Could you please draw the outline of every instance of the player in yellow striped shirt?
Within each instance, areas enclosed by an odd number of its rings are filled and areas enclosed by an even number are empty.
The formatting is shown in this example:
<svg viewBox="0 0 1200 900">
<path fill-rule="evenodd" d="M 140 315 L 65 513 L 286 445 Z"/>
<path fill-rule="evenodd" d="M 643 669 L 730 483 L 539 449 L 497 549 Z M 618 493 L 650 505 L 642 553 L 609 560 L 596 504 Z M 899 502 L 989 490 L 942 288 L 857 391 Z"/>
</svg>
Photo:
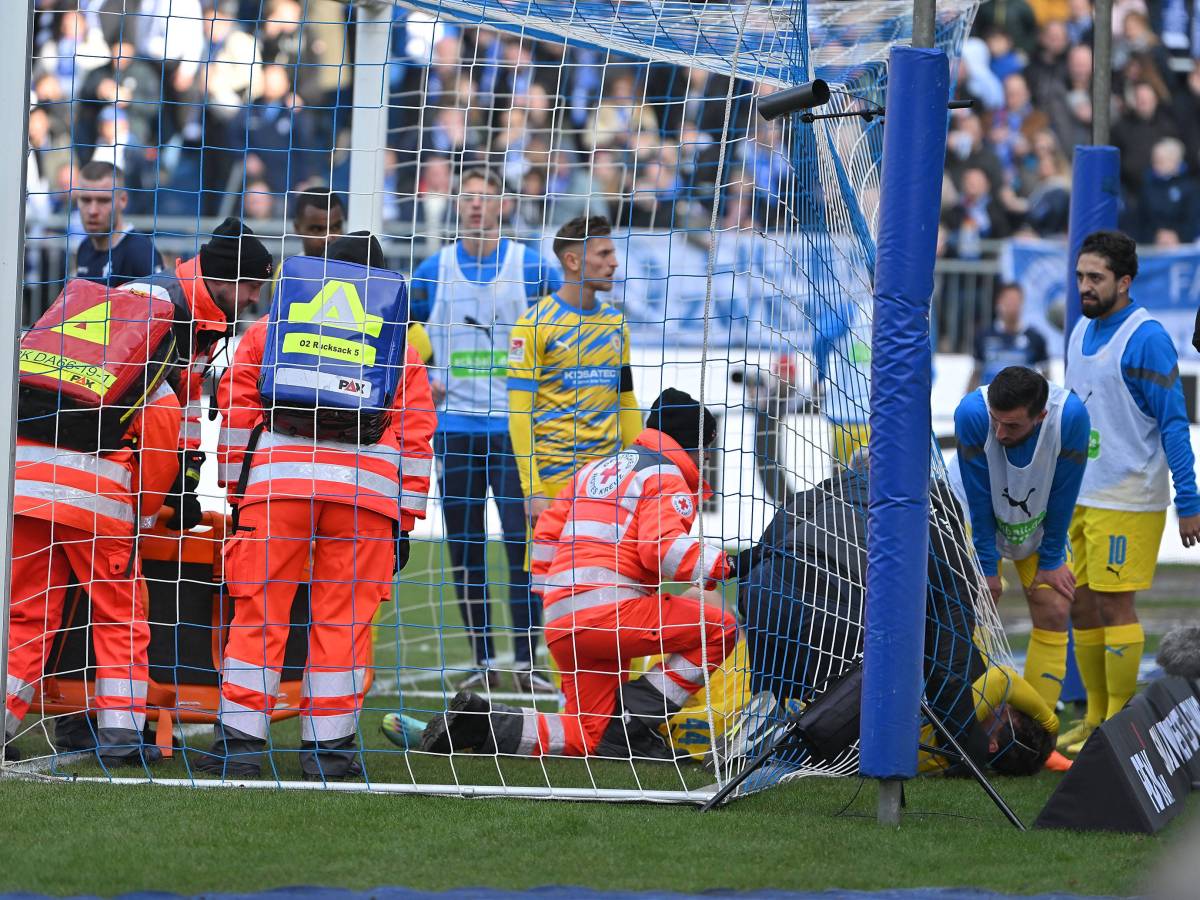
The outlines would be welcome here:
<svg viewBox="0 0 1200 900">
<path fill-rule="evenodd" d="M 577 469 L 591 460 L 605 457 L 630 444 L 642 430 L 642 417 L 633 388 L 629 336 L 621 311 L 596 299 L 597 293 L 611 291 L 618 264 L 609 221 L 603 216 L 574 218 L 560 229 L 552 246 L 564 272 L 564 287 L 535 304 L 518 320 L 511 332 L 508 354 L 509 428 L 529 517 L 533 522 L 569 482 Z"/>
</svg>

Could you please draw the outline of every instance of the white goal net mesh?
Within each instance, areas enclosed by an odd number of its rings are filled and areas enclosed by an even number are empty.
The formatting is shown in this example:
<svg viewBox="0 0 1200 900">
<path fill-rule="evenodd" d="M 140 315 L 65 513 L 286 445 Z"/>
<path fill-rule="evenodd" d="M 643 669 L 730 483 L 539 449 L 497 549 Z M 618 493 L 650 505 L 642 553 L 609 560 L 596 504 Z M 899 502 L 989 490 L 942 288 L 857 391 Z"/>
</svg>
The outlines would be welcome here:
<svg viewBox="0 0 1200 900">
<path fill-rule="evenodd" d="M 201 524 L 183 533 L 168 526 L 169 511 L 138 519 L 126 568 L 105 575 L 94 561 L 109 552 L 111 534 L 61 537 L 60 492 L 39 507 L 18 502 L 17 557 L 32 576 L 10 599 L 8 765 L 19 771 L 168 781 L 213 777 L 200 761 L 222 756 L 259 771 L 225 769 L 256 784 L 300 783 L 362 789 L 693 801 L 732 778 L 787 715 L 800 711 L 861 653 L 873 270 L 888 49 L 911 35 L 910 3 L 170 1 L 136 14 L 40 12 L 35 20 L 25 292 L 26 340 L 80 337 L 65 287 L 81 279 L 107 287 L 112 298 L 155 270 L 177 276 L 196 322 L 196 282 L 226 314 L 202 353 L 196 325 L 188 363 L 199 387 L 184 403 L 181 445 L 199 470 Z M 691 536 L 739 559 L 738 576 L 706 596 L 720 629 L 695 610 L 637 643 L 612 624 L 613 648 L 587 657 L 580 648 L 604 627 L 545 630 L 546 603 L 582 594 L 582 562 L 549 587 L 527 571 L 530 472 L 548 494 L 633 439 L 656 397 L 669 387 L 687 392 L 716 416 L 717 438 L 699 473 L 712 486 L 693 511 Z M 278 412 L 284 386 L 313 385 L 341 340 L 301 378 L 285 373 L 298 345 L 282 334 L 288 291 L 308 304 L 357 284 L 362 341 L 372 307 L 403 278 L 403 300 L 375 331 L 404 333 L 434 386 L 424 420 L 393 414 L 396 444 L 271 426 L 244 453 L 270 385 Z M 979 685 L 1011 660 L 932 444 L 934 479 L 926 639 L 926 698 L 955 731 L 972 727 Z M 651 725 L 674 759 L 613 759 L 586 718 L 618 716 L 624 701 L 604 684 L 658 683 L 662 726 Z M 136 475 L 147 447 L 79 450 L 63 437 L 22 438 L 20 485 L 116 460 Z M 494 718 L 473 738 L 460 715 L 447 746 L 419 745 L 463 684 L 519 725 L 510 742 Z M 789 85 L 826 80 L 832 99 L 814 112 L 876 115 L 765 122 L 756 101 Z M 554 245 L 560 230 L 603 215 L 616 270 L 569 277 L 593 243 Z M 783 753 L 748 789 L 796 774 L 856 771 L 856 749 L 826 759 Z M 954 60 L 976 5 L 939 3 L 937 42 Z M 394 553 L 379 516 L 409 533 L 407 565 L 393 583 L 369 557 Z M 272 258 L 274 276 L 249 282 L 252 253 L 225 217 L 244 220 Z M 663 595 L 705 579 L 659 556 Z M 392 390 L 411 391 L 418 364 L 390 358 Z M 418 445 L 436 413 L 428 501 Z M 125 579 L 125 596 L 98 610 L 97 580 Z M 376 502 L 372 479 L 392 471 L 392 515 Z M 343 232 L 372 228 L 379 243 L 336 244 Z M 241 532 L 227 516 L 243 475 Z M 156 745 L 169 758 L 146 765 L 141 748 Z"/>
</svg>

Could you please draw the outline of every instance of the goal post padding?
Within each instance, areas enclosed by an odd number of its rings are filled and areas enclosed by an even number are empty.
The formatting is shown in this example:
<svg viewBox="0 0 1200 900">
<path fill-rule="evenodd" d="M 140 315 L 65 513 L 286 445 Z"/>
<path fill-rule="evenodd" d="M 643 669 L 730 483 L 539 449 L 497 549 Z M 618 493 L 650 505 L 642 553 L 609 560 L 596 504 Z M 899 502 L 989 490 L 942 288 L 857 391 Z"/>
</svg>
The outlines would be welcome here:
<svg viewBox="0 0 1200 900">
<path fill-rule="evenodd" d="M 1079 146 L 1074 149 L 1069 213 L 1068 248 L 1065 263 L 1065 300 L 1062 355 L 1065 361 L 1073 329 L 1082 314 L 1075 272 L 1077 257 L 1084 238 L 1093 231 L 1117 228 L 1120 204 L 1120 150 L 1112 146 Z M 1082 700 L 1086 695 L 1074 654 L 1072 630 L 1063 689 L 1063 701 Z"/>
<path fill-rule="evenodd" d="M 943 50 L 896 47 L 891 50 L 881 180 L 871 378 L 870 453 L 872 470 L 889 476 L 871 478 L 867 541 L 866 617 L 860 772 L 878 778 L 910 778 L 916 775 L 926 606 L 929 503 L 932 363 L 929 324 L 946 136 L 949 66 Z"/>
<path fill-rule="evenodd" d="M 1066 297 L 1064 339 L 1068 344 L 1075 324 L 1081 316 L 1081 307 L 1075 274 L 1077 257 L 1084 238 L 1096 230 L 1113 229 L 1117 228 L 1120 202 L 1120 150 L 1112 146 L 1076 146 L 1074 151 L 1069 218 L 1068 249 L 1065 275 Z M 1067 354 L 1065 345 L 1062 351 L 1064 358 Z"/>
</svg>

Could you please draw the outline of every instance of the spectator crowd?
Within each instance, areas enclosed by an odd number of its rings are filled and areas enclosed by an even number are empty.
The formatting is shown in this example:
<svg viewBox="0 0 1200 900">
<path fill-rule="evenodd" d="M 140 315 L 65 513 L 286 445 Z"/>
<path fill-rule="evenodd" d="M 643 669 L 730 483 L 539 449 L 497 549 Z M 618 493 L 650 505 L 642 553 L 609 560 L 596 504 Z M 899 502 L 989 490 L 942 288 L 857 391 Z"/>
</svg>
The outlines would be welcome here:
<svg viewBox="0 0 1200 900">
<path fill-rule="evenodd" d="M 784 127 L 753 115 L 752 84 L 701 70 L 442 22 L 396 5 L 391 29 L 384 217 L 392 233 L 437 233 L 448 226 L 453 179 L 466 167 L 485 164 L 502 172 L 516 226 L 547 231 L 580 214 L 606 214 L 619 226 L 650 228 L 706 227 L 719 197 L 722 224 L 769 228 L 779 220 L 789 188 L 791 148 Z M 114 164 L 123 172 L 130 215 L 191 216 L 243 215 L 253 220 L 281 220 L 289 192 L 321 184 L 348 190 L 354 39 L 346 4 L 330 0 L 37 0 L 29 135 L 34 213 L 63 212 L 81 167 L 93 159 Z M 957 95 L 977 102 L 952 118 L 946 167 L 942 252 L 966 260 L 980 255 L 980 242 L 1018 234 L 1055 235 L 1066 231 L 1073 146 L 1090 141 L 1093 12 L 1090 0 L 989 0 L 980 10 L 958 68 Z M 1190 0 L 1115 0 L 1111 142 L 1121 149 L 1122 227 L 1144 242 L 1168 247 L 1200 239 L 1200 5 Z M 728 138 L 718 190 L 722 137 Z"/>
<path fill-rule="evenodd" d="M 958 98 L 975 100 L 974 108 L 954 114 L 950 128 L 943 202 L 943 253 L 970 260 L 980 255 L 980 240 L 1006 238 L 1015 234 L 1051 236 L 1067 232 L 1073 147 L 1092 142 L 1093 5 L 1089 0 L 992 0 L 981 7 L 970 38 L 965 42 L 956 87 Z M 1120 226 L 1142 243 L 1166 247 L 1195 242 L 1200 232 L 1200 5 L 1184 0 L 1115 0 L 1113 22 L 1111 141 L 1120 151 Z"/>
</svg>

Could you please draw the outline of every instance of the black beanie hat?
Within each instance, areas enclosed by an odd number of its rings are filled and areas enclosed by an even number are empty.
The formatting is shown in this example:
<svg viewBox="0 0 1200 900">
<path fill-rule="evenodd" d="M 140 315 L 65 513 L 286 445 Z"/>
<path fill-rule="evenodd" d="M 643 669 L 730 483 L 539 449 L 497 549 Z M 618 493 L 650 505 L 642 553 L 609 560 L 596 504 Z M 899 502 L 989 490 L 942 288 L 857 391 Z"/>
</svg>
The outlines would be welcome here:
<svg viewBox="0 0 1200 900">
<path fill-rule="evenodd" d="M 647 418 L 646 427 L 660 431 L 674 439 L 685 450 L 697 449 L 701 409 L 701 405 L 687 393 L 668 387 L 655 401 Z M 707 408 L 703 408 L 703 446 L 708 447 L 715 441 L 717 434 L 717 424 L 715 418 Z"/>
<path fill-rule="evenodd" d="M 200 247 L 200 264 L 204 276 L 220 280 L 233 281 L 239 279 L 265 281 L 271 278 L 273 270 L 273 261 L 270 253 L 249 227 L 236 218 L 228 217 L 215 229 L 212 239 Z"/>
<path fill-rule="evenodd" d="M 328 252 L 328 259 L 353 263 L 376 268 L 387 268 L 385 255 L 378 239 L 369 231 L 364 230 L 350 233 L 339 238 L 330 245 Z"/>
</svg>

